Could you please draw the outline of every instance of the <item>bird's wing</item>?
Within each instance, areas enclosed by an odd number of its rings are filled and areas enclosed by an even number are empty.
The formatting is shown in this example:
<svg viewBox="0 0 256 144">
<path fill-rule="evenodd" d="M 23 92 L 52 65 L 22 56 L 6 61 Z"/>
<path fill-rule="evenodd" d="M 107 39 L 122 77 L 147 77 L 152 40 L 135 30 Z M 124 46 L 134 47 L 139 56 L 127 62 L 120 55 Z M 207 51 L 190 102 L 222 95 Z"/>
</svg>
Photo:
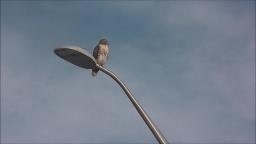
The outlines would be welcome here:
<svg viewBox="0 0 256 144">
<path fill-rule="evenodd" d="M 96 60 L 98 56 L 99 46 L 98 45 L 94 48 L 93 52 L 93 56 Z"/>
<path fill-rule="evenodd" d="M 106 55 L 108 60 L 109 56 L 109 47 L 107 47 L 106 52 L 107 54 Z"/>
</svg>

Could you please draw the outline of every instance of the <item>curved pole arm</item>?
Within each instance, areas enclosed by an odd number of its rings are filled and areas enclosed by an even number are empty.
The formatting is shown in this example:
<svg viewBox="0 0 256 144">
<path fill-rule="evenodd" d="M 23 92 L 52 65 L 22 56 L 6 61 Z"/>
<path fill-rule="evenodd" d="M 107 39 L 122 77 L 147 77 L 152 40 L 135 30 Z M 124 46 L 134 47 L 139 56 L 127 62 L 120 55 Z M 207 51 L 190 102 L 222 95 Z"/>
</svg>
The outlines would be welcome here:
<svg viewBox="0 0 256 144">
<path fill-rule="evenodd" d="M 127 95 L 129 99 L 132 103 L 142 118 L 149 128 L 153 134 L 154 136 L 160 144 L 166 144 L 168 143 L 166 139 L 160 131 L 147 114 L 136 100 L 133 96 L 129 90 L 125 85 L 114 73 L 103 67 L 97 64 L 96 67 L 103 72 L 108 75 L 116 81 L 124 91 L 126 95 Z"/>
</svg>

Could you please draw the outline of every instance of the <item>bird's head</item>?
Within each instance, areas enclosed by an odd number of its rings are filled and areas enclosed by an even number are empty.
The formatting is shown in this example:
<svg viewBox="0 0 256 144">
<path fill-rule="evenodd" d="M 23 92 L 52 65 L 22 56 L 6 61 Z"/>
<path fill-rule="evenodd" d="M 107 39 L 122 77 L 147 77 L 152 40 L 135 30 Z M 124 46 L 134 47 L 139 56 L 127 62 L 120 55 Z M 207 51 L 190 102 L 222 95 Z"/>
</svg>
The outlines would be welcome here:
<svg viewBox="0 0 256 144">
<path fill-rule="evenodd" d="M 99 42 L 99 44 L 108 45 L 108 43 L 107 39 L 101 39 Z"/>
</svg>

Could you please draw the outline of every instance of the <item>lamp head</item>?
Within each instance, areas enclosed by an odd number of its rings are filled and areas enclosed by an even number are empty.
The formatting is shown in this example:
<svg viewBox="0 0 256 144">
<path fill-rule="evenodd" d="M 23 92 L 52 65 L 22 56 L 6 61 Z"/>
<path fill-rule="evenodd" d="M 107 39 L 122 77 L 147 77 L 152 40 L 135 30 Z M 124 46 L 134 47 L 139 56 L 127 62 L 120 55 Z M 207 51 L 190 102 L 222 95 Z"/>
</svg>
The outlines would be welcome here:
<svg viewBox="0 0 256 144">
<path fill-rule="evenodd" d="M 57 48 L 54 50 L 55 54 L 62 58 L 63 59 L 77 66 L 87 69 L 91 69 L 95 67 L 96 67 L 96 61 L 92 55 L 84 49 L 81 48 L 77 46 L 63 46 L 59 48 Z"/>
</svg>

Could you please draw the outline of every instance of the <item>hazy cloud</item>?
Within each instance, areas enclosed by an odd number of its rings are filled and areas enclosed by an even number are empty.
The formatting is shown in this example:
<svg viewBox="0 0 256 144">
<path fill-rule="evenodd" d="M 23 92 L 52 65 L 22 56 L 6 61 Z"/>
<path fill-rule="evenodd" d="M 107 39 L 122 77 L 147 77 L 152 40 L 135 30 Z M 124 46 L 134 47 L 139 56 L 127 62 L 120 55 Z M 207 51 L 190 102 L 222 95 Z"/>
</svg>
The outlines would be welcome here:
<svg viewBox="0 0 256 144">
<path fill-rule="evenodd" d="M 156 142 L 152 135 L 144 123 L 117 84 L 101 72 L 96 78 L 91 77 L 90 71 L 81 69 L 66 62 L 54 55 L 53 51 L 56 47 L 67 44 L 81 46 L 91 51 L 100 38 L 105 37 L 110 40 L 110 59 L 107 66 L 119 75 L 165 135 L 170 142 L 179 143 L 186 142 L 203 143 L 255 143 L 255 7 L 255 1 L 236 2 L 232 1 L 215 2 L 211 1 L 180 2 L 174 1 L 148 2 L 114 2 L 70 1 L 52 2 L 44 1 L 38 2 L 26 1 L 22 2 L 14 1 L 1 1 L 1 142 L 47 142 L 51 143 L 58 142 L 106 142 L 115 143 L 126 142 L 130 143 L 147 142 Z"/>
</svg>

